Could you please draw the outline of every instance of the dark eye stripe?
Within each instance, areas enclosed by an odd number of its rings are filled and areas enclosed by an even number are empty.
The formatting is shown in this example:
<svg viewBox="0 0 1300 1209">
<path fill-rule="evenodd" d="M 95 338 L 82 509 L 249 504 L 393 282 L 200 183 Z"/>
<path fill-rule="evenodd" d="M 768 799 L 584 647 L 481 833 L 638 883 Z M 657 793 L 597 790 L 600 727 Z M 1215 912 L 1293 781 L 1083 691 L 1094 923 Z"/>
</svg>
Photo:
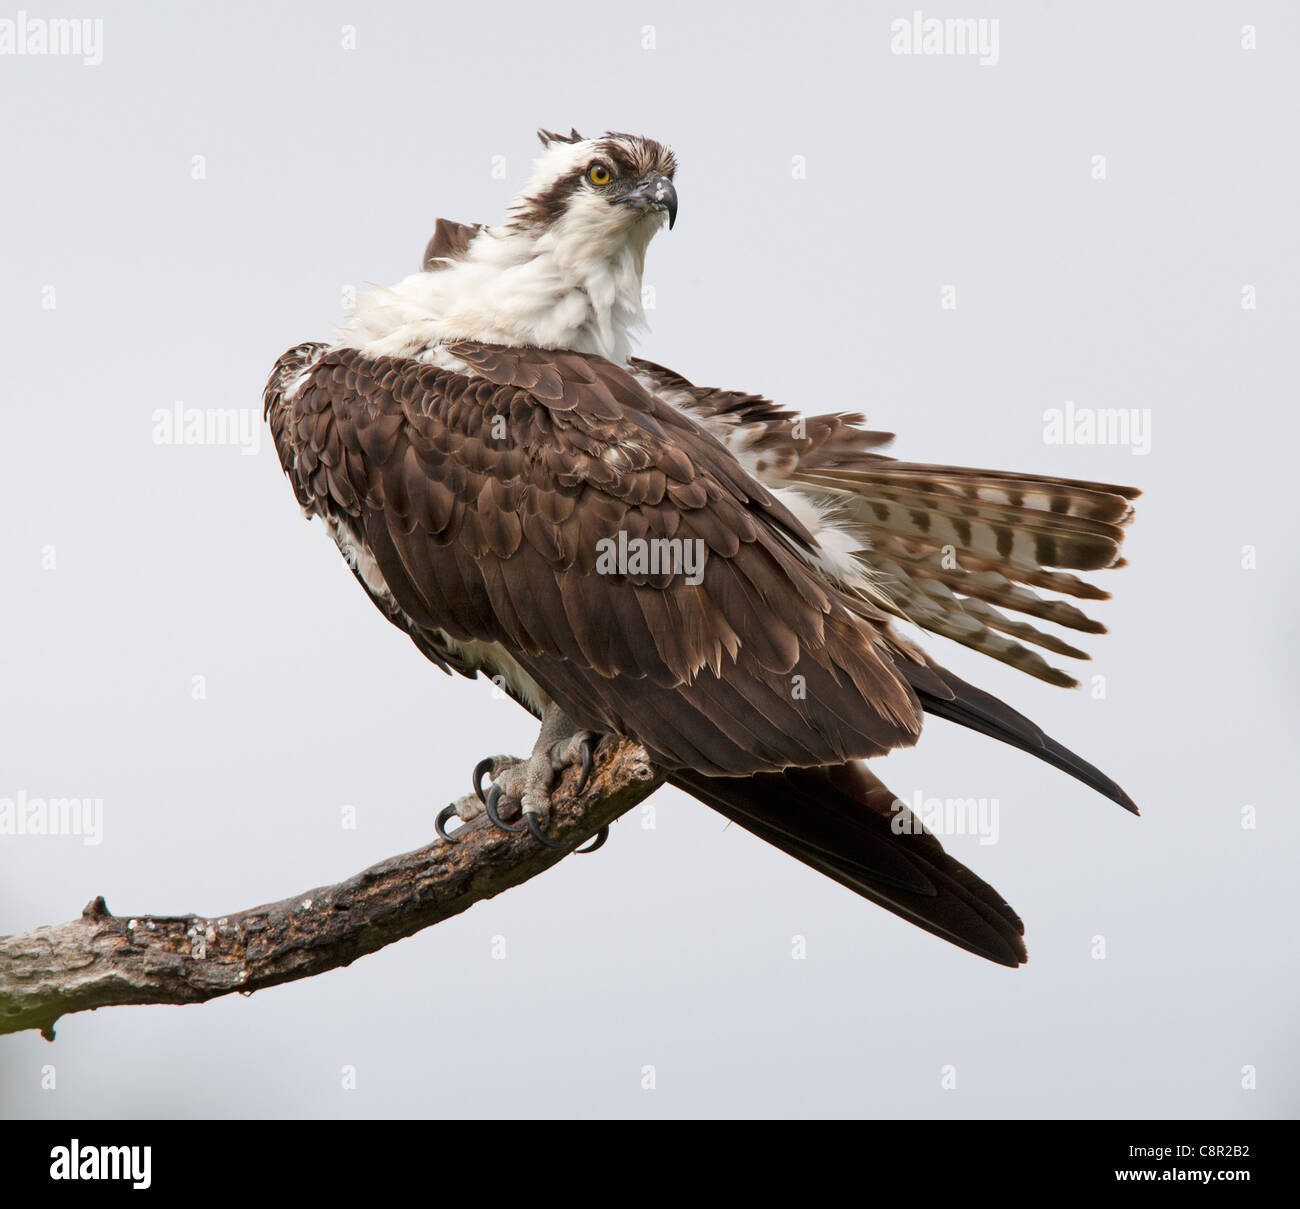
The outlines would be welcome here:
<svg viewBox="0 0 1300 1209">
<path fill-rule="evenodd" d="M 638 164 L 628 152 L 616 142 L 606 148 L 609 157 L 624 174 L 635 172 Z"/>
</svg>

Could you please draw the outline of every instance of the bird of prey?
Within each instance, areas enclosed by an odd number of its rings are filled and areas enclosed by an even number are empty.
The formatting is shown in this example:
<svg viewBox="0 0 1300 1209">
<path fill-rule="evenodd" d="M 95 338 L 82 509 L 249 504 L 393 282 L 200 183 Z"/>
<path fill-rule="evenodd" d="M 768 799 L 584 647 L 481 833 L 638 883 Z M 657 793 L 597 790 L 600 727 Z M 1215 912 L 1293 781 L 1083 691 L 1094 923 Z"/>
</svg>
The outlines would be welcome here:
<svg viewBox="0 0 1300 1209">
<path fill-rule="evenodd" d="M 1062 597 L 1107 597 L 1073 572 L 1115 566 L 1136 489 L 1046 476 L 896 460 L 878 451 L 891 436 L 864 428 L 861 414 L 799 415 L 755 394 L 697 386 L 677 372 L 631 355 L 631 338 L 644 323 L 641 275 L 650 238 L 677 219 L 676 157 L 659 141 L 612 131 L 594 139 L 539 131 L 544 153 L 500 226 L 439 222 L 420 272 L 363 297 L 333 343 L 302 343 L 278 359 L 265 390 L 265 409 L 280 461 L 305 514 L 321 519 L 370 599 L 438 667 L 473 678 L 482 671 L 542 721 L 538 742 L 528 759 L 483 762 L 473 777 L 494 826 L 529 827 L 544 843 L 550 786 L 569 764 L 590 768 L 592 742 L 606 734 L 636 739 L 677 785 L 726 817 L 873 902 L 966 950 L 1010 967 L 1026 960 L 1022 921 L 994 889 L 952 858 L 862 762 L 918 740 L 926 714 L 948 719 L 1039 757 L 1137 813 L 1116 783 L 1010 707 L 941 667 L 897 626 L 904 620 L 1061 686 L 1076 683 L 1030 647 L 1087 657 L 1026 617 L 1096 634 L 1104 628 Z"/>
</svg>

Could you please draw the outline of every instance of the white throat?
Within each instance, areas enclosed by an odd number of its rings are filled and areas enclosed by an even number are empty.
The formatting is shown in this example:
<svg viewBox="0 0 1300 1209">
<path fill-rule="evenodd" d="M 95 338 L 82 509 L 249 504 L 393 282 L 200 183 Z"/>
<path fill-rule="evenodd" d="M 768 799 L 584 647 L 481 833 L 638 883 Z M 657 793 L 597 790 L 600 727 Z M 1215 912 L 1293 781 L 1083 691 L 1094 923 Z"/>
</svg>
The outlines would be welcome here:
<svg viewBox="0 0 1300 1209">
<path fill-rule="evenodd" d="M 341 333 L 339 343 L 375 355 L 418 357 L 434 354 L 439 343 L 457 339 L 567 349 L 600 355 L 622 365 L 630 357 L 633 333 L 646 325 L 642 299 L 642 276 L 647 245 L 664 220 L 660 212 L 624 216 L 598 199 L 574 206 L 545 230 L 509 226 L 486 229 L 472 240 L 465 258 L 433 271 L 414 274 L 393 286 L 376 288 L 363 297 Z"/>
</svg>

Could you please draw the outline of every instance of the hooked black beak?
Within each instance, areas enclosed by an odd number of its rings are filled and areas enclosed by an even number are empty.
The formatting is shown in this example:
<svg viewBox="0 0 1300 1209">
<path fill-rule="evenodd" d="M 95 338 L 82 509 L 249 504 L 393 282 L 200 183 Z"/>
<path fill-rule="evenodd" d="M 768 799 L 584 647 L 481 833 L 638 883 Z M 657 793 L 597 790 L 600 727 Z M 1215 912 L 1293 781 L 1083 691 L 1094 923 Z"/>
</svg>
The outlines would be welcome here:
<svg viewBox="0 0 1300 1209">
<path fill-rule="evenodd" d="M 636 209 L 653 208 L 666 211 L 670 230 L 675 223 L 678 204 L 678 197 L 672 181 L 665 175 L 657 171 L 652 171 L 645 176 L 633 189 L 620 200 Z"/>
</svg>

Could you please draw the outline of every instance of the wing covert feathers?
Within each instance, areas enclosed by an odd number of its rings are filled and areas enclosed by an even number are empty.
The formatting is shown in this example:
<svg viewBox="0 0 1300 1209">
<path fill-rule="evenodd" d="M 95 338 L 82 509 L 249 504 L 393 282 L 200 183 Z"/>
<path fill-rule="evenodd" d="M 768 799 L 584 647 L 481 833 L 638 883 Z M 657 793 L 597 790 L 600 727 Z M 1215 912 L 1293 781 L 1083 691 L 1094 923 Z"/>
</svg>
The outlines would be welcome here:
<svg viewBox="0 0 1300 1209">
<path fill-rule="evenodd" d="M 467 343 L 448 346 L 466 371 L 340 349 L 318 352 L 303 376 L 292 362 L 277 373 L 282 388 L 270 415 L 279 453 L 303 506 L 348 528 L 371 554 L 392 597 L 418 626 L 456 642 L 501 645 L 580 727 L 637 736 L 663 765 L 727 775 L 872 756 L 916 740 L 923 711 L 894 657 L 904 648 L 890 635 L 884 611 L 838 592 L 799 553 L 812 539 L 799 521 L 692 419 L 648 394 L 630 375 L 598 357 Z M 605 573 L 598 565 L 602 543 L 679 539 L 704 553 L 698 577 L 672 566 Z"/>
</svg>

